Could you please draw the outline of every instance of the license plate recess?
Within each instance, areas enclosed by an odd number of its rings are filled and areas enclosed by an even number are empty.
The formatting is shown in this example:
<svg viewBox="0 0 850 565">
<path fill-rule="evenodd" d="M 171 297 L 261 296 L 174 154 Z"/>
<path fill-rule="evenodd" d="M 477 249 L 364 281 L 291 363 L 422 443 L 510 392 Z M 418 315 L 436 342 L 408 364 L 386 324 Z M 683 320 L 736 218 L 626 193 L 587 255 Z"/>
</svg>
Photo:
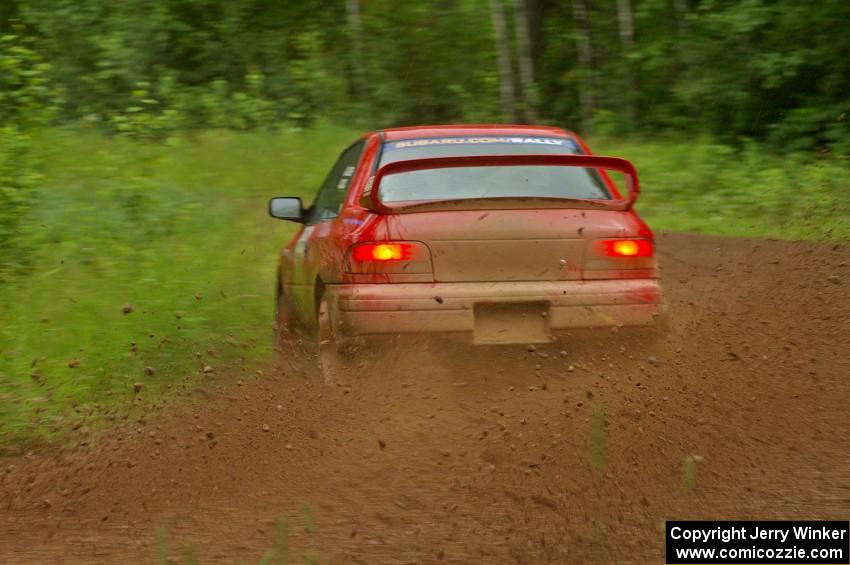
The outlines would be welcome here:
<svg viewBox="0 0 850 565">
<path fill-rule="evenodd" d="M 481 344 L 540 343 L 551 341 L 550 322 L 550 303 L 541 301 L 539 302 L 512 302 L 478 303 L 473 305 L 474 319 L 474 343 Z"/>
</svg>

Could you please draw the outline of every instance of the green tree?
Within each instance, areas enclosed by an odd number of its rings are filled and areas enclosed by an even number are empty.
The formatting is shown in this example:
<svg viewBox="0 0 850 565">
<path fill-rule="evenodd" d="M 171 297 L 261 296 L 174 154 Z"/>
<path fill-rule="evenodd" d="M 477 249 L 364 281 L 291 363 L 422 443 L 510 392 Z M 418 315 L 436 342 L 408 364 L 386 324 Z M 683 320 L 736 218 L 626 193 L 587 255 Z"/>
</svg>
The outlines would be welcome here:
<svg viewBox="0 0 850 565">
<path fill-rule="evenodd" d="M 40 178 L 37 159 L 31 149 L 31 133 L 49 122 L 53 115 L 55 98 L 47 79 L 50 66 L 38 53 L 24 26 L 15 23 L 11 32 L 0 35 L 0 276 L 5 271 L 21 267 L 27 260 L 26 237 L 30 224 L 24 221 L 32 203 L 36 186 Z"/>
</svg>

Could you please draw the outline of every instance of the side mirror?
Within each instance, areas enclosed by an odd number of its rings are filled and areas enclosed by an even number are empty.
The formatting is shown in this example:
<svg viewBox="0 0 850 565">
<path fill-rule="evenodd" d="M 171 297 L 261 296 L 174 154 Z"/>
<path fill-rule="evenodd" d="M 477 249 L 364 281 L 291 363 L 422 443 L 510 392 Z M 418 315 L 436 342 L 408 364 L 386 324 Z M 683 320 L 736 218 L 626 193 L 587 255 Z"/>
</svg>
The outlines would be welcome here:
<svg viewBox="0 0 850 565">
<path fill-rule="evenodd" d="M 277 197 L 270 199 L 268 209 L 270 216 L 277 219 L 292 221 L 302 223 L 306 221 L 305 214 L 301 198 L 297 197 Z"/>
</svg>

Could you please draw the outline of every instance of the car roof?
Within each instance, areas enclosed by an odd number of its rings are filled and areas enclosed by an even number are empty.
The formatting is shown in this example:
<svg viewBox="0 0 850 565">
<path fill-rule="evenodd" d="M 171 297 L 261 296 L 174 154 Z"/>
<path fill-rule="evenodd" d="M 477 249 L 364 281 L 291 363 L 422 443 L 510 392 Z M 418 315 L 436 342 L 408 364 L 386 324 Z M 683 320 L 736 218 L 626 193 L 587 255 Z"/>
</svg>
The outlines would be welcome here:
<svg viewBox="0 0 850 565">
<path fill-rule="evenodd" d="M 434 137 L 480 135 L 515 135 L 577 138 L 575 134 L 558 127 L 544 126 L 497 124 L 456 124 L 452 125 L 430 125 L 390 128 L 382 130 L 378 133 L 383 133 L 385 140 L 390 141 Z"/>
</svg>

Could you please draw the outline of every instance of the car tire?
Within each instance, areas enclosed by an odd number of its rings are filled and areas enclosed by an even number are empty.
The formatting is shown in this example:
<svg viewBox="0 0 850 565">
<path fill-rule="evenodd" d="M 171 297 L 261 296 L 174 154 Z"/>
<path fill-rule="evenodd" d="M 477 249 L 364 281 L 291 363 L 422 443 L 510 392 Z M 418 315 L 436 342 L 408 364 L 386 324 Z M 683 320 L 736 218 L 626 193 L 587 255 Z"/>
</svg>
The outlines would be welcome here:
<svg viewBox="0 0 850 565">
<path fill-rule="evenodd" d="M 316 338 L 318 365 L 323 381 L 327 385 L 339 383 L 343 376 L 347 359 L 343 353 L 342 344 L 333 326 L 328 301 L 321 296 L 317 310 Z"/>
<path fill-rule="evenodd" d="M 296 330 L 290 308 L 288 304 L 283 290 L 279 284 L 277 292 L 275 314 L 275 333 L 276 341 L 278 346 L 283 346 L 292 342 L 296 335 Z"/>
</svg>

